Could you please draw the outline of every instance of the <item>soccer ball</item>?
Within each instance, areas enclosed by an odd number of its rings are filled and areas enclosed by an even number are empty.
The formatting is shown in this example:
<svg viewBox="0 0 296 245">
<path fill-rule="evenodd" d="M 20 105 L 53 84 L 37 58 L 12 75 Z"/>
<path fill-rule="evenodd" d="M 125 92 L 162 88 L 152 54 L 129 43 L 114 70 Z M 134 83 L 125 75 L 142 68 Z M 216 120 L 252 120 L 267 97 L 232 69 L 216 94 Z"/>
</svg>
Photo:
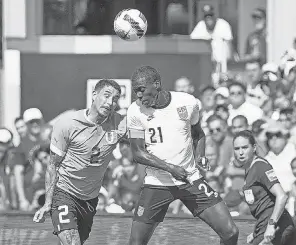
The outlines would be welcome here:
<svg viewBox="0 0 296 245">
<path fill-rule="evenodd" d="M 138 40 L 144 36 L 147 30 L 148 23 L 145 17 L 139 10 L 135 9 L 125 9 L 121 11 L 120 11 L 115 18 L 114 23 L 114 30 L 117 35 L 122 39 L 128 41 L 134 41 Z"/>
</svg>

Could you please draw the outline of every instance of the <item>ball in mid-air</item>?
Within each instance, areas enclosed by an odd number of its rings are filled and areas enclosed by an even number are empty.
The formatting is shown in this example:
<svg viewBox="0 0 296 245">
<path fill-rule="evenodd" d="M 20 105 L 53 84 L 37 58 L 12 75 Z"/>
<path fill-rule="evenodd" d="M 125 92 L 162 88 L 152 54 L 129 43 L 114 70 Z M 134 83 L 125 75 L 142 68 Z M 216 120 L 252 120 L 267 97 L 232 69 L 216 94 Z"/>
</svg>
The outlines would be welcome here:
<svg viewBox="0 0 296 245">
<path fill-rule="evenodd" d="M 139 10 L 135 9 L 125 9 L 121 11 L 120 11 L 115 18 L 114 23 L 114 30 L 117 35 L 122 39 L 128 41 L 134 41 L 138 40 L 144 36 L 147 30 L 148 23 L 145 17 Z"/>
</svg>

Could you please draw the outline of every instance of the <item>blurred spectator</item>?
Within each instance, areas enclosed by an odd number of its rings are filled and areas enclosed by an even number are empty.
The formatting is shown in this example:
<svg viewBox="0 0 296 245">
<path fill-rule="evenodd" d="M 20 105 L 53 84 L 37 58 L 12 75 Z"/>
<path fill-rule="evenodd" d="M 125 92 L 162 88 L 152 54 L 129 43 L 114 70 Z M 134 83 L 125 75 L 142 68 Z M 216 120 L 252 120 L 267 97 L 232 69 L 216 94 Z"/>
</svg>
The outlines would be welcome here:
<svg viewBox="0 0 296 245">
<path fill-rule="evenodd" d="M 111 34 L 113 30 L 110 16 L 111 14 L 111 1 L 107 0 L 75 0 L 74 10 L 75 20 L 74 19 L 75 34 L 96 35 L 106 35 Z"/>
<path fill-rule="evenodd" d="M 229 116 L 229 112 L 228 105 L 224 104 L 220 104 L 222 105 L 217 105 L 215 109 L 215 114 L 219 115 L 223 120 L 227 121 Z"/>
<path fill-rule="evenodd" d="M 14 123 L 16 130 L 20 137 L 20 139 L 22 139 L 26 136 L 28 128 L 27 130 L 27 126 L 23 118 L 21 117 L 19 117 L 15 119 Z"/>
<path fill-rule="evenodd" d="M 248 121 L 246 117 L 242 115 L 239 115 L 237 116 L 232 119 L 231 130 L 232 134 L 234 135 L 239 132 L 245 130 L 247 130 L 249 127 Z"/>
<path fill-rule="evenodd" d="M 10 152 L 13 147 L 13 135 L 9 130 L 5 128 L 1 128 L 0 131 L 0 210 L 4 210 L 8 208 L 9 204 L 13 206 L 12 199 L 12 194 L 10 179 L 10 169 L 9 162 Z"/>
<path fill-rule="evenodd" d="M 203 20 L 199 21 L 194 29 L 190 35 L 191 39 L 200 39 L 207 40 L 211 41 L 212 51 L 212 58 L 215 62 L 220 63 L 224 62 L 228 59 L 232 57 L 232 49 L 233 51 L 232 44 L 233 36 L 231 27 L 229 23 L 225 20 L 216 16 L 215 15 L 214 7 L 208 4 L 203 6 Z"/>
<path fill-rule="evenodd" d="M 201 89 L 201 94 L 202 110 L 200 111 L 201 121 L 201 126 L 206 134 L 208 133 L 207 130 L 207 124 L 206 122 L 209 117 L 214 114 L 215 102 L 215 88 L 211 86 L 207 86 Z"/>
<path fill-rule="evenodd" d="M 227 87 L 218 87 L 215 91 L 215 97 L 216 105 L 221 105 L 228 104 L 229 91 Z"/>
<path fill-rule="evenodd" d="M 26 194 L 26 186 L 32 185 L 32 172 L 34 168 L 35 163 L 33 158 L 33 154 L 35 150 L 39 148 L 42 143 L 40 135 L 43 122 L 43 118 L 42 114 L 40 110 L 36 108 L 30 108 L 25 111 L 23 115 L 24 120 L 28 128 L 28 132 L 25 138 L 23 138 L 19 145 L 15 150 L 13 156 L 12 162 L 14 163 L 14 172 L 16 183 L 16 188 L 18 196 L 19 202 L 19 206 L 21 210 L 28 210 L 30 206 L 31 201 Z"/>
<path fill-rule="evenodd" d="M 268 145 L 270 150 L 266 156 L 266 160 L 272 165 L 276 175 L 284 190 L 287 192 L 291 191 L 292 185 L 296 179 L 292 173 L 291 164 L 292 160 L 296 157 L 296 150 L 294 145 L 288 141 L 289 137 L 289 131 L 282 126 L 282 125 L 277 122 L 273 122 L 268 125 L 266 130 L 266 134 Z"/>
<path fill-rule="evenodd" d="M 175 81 L 175 91 L 178 92 L 183 92 L 194 95 L 195 89 L 195 88 L 191 80 L 190 80 L 186 77 L 181 77 Z M 200 109 L 202 108 L 202 104 L 200 100 L 196 98 L 198 102 L 198 103 Z"/>
<path fill-rule="evenodd" d="M 216 144 L 218 148 L 218 154 L 219 158 L 217 164 L 217 166 L 223 168 L 222 170 L 224 170 L 224 168 L 227 168 L 233 156 L 233 150 L 231 146 L 232 144 L 232 138 L 228 133 L 228 131 L 227 122 L 217 115 L 213 115 L 209 117 L 207 121 L 210 134 L 211 138 Z"/>
<path fill-rule="evenodd" d="M 266 12 L 264 9 L 258 8 L 253 11 L 252 15 L 252 19 L 254 23 L 254 31 L 248 35 L 246 44 L 246 48 L 245 55 L 242 60 L 247 61 L 257 60 L 259 59 L 262 64 L 266 63 L 267 55 L 266 31 Z"/>
<path fill-rule="evenodd" d="M 281 59 L 280 66 L 281 69 L 283 70 L 285 66 L 288 61 L 296 61 L 296 36 L 293 41 L 292 46 L 289 50 L 286 51 Z"/>
<path fill-rule="evenodd" d="M 246 117 L 249 123 L 250 124 L 251 124 L 258 119 L 261 119 L 263 116 L 263 111 L 259 107 L 252 104 L 246 101 L 246 87 L 242 84 L 238 82 L 233 82 L 233 83 L 229 85 L 229 90 L 230 94 L 229 99 L 230 104 L 229 107 L 229 113 L 228 124 L 231 125 L 232 121 L 233 118 L 238 115 L 242 115 Z"/>
<path fill-rule="evenodd" d="M 252 124 L 252 131 L 256 140 L 257 148 L 256 148 L 258 156 L 265 157 L 268 152 L 268 149 L 266 141 L 267 140 L 266 135 L 266 131 L 265 131 L 268 126 L 267 122 L 265 120 L 261 119 L 257 120 Z"/>
</svg>

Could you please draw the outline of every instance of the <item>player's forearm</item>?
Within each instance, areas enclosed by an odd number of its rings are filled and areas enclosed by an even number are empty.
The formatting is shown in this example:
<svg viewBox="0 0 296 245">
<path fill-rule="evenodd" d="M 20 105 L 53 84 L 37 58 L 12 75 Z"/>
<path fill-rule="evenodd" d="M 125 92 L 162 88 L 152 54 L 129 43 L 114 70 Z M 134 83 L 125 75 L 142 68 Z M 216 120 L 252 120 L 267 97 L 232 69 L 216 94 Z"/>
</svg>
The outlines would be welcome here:
<svg viewBox="0 0 296 245">
<path fill-rule="evenodd" d="M 205 142 L 206 142 L 205 138 L 205 134 L 202 128 L 201 127 L 200 123 L 195 124 L 197 125 L 192 125 L 191 128 L 191 134 L 193 142 L 194 151 L 196 158 L 205 156 Z"/>
<path fill-rule="evenodd" d="M 197 158 L 200 157 L 204 157 L 205 155 L 205 149 L 206 141 L 205 137 L 202 137 L 201 140 L 200 138 L 196 144 L 195 149 L 195 154 Z"/>
<path fill-rule="evenodd" d="M 45 205 L 49 206 L 52 204 L 52 200 L 54 189 L 56 185 L 58 179 L 57 176 L 57 170 L 55 166 L 51 164 L 50 164 L 47 169 L 45 179 L 45 186 L 46 192 L 45 201 Z"/>
<path fill-rule="evenodd" d="M 140 150 L 136 152 L 133 152 L 134 160 L 135 161 L 140 164 L 159 169 L 170 172 L 169 171 L 172 165 L 164 161 L 149 153 L 144 150 Z"/>
<path fill-rule="evenodd" d="M 274 209 L 272 214 L 270 218 L 277 222 L 280 218 L 285 209 L 286 202 L 287 202 L 288 197 L 284 192 L 284 194 L 276 196 L 276 199 Z"/>
</svg>

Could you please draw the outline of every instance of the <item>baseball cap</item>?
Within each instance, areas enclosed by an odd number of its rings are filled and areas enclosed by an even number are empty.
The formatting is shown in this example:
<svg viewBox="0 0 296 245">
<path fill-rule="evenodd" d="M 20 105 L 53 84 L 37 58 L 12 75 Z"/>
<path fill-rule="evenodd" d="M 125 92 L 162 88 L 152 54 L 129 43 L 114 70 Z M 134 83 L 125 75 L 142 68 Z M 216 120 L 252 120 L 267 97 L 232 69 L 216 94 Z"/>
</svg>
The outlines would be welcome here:
<svg viewBox="0 0 296 245">
<path fill-rule="evenodd" d="M 5 144 L 9 143 L 12 139 L 12 134 L 9 130 L 5 128 L 1 128 L 0 131 L 0 143 L 4 143 Z"/>
<path fill-rule="evenodd" d="M 252 17 L 254 18 L 258 17 L 256 18 L 266 18 L 266 11 L 264 9 L 260 8 L 256 8 L 252 13 Z"/>
<path fill-rule="evenodd" d="M 216 89 L 215 92 L 216 95 L 220 95 L 224 97 L 224 98 L 228 98 L 229 96 L 229 89 L 225 87 L 220 87 Z"/>
<path fill-rule="evenodd" d="M 274 63 L 267 63 L 262 66 L 262 71 L 263 73 L 267 72 L 271 72 L 276 74 L 278 71 L 278 65 Z"/>
<path fill-rule="evenodd" d="M 27 123 L 30 121 L 35 120 L 40 120 L 44 117 L 43 116 L 41 112 L 38 108 L 31 108 L 24 111 L 23 116 L 23 118 L 26 124 Z"/>
<path fill-rule="evenodd" d="M 204 16 L 204 17 L 209 16 L 213 16 L 215 14 L 214 9 L 215 8 L 211 5 L 207 4 L 205 5 L 204 5 L 202 9 Z"/>
<path fill-rule="evenodd" d="M 282 124 L 276 121 L 271 121 L 268 123 L 268 127 L 266 129 L 266 133 L 276 133 L 280 132 L 284 135 L 288 135 L 289 134 L 289 130 L 288 130 L 282 126 Z"/>
</svg>

